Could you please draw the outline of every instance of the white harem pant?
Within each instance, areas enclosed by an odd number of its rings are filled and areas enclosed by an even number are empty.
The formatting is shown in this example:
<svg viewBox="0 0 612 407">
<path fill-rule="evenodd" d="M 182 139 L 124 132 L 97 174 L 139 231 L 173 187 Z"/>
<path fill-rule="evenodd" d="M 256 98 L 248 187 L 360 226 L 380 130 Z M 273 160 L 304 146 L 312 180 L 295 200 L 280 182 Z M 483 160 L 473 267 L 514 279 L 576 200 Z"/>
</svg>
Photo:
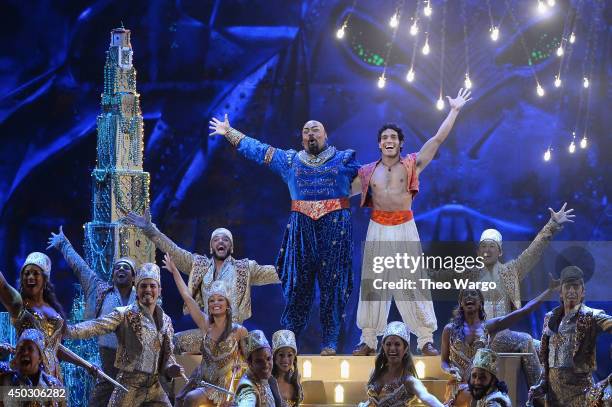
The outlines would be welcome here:
<svg viewBox="0 0 612 407">
<path fill-rule="evenodd" d="M 418 349 L 422 349 L 425 344 L 433 341 L 433 333 L 437 328 L 437 323 L 430 291 L 421 289 L 419 279 L 428 278 L 425 270 L 419 267 L 415 268 L 413 273 L 405 269 L 397 268 L 386 269 L 379 273 L 373 272 L 374 257 L 393 256 L 397 253 L 418 257 L 422 255 L 419 235 L 413 219 L 401 224 L 390 226 L 380 224 L 370 219 L 364 250 L 362 268 L 360 294 L 357 313 L 357 325 L 362 331 L 360 341 L 373 349 L 377 349 L 377 336 L 381 336 L 386 326 L 392 298 L 394 299 L 403 321 L 417 338 Z M 373 279 L 380 279 L 384 281 L 395 282 L 404 279 L 408 279 L 416 282 L 417 289 L 396 290 L 378 290 L 373 288 Z"/>
</svg>

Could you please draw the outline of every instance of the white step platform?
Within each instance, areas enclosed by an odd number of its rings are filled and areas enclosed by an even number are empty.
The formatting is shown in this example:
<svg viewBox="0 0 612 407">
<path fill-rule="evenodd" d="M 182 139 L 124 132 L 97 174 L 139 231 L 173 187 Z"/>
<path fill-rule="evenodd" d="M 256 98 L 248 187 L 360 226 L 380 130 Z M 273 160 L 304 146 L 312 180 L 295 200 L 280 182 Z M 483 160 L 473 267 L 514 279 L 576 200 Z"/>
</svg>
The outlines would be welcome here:
<svg viewBox="0 0 612 407">
<path fill-rule="evenodd" d="M 307 355 L 299 355 L 298 362 L 305 397 L 303 407 L 334 406 L 355 406 L 366 399 L 366 385 L 374 365 L 375 356 L 363 356 L 341 355 L 333 356 Z M 434 357 L 412 356 L 421 380 L 431 394 L 443 402 L 446 382 L 449 376 L 443 372 L 440 366 L 440 356 Z M 520 372 L 520 354 L 500 354 L 499 364 L 498 368 L 500 379 L 506 381 L 511 399 L 517 401 L 517 383 Z M 192 354 L 177 355 L 177 362 L 183 366 L 188 377 L 201 360 L 201 356 Z M 342 403 L 335 402 L 335 395 L 338 384 L 341 386 L 344 398 Z M 175 394 L 184 386 L 185 381 L 179 378 L 174 380 L 174 390 Z M 414 406 L 422 405 L 415 399 Z"/>
</svg>

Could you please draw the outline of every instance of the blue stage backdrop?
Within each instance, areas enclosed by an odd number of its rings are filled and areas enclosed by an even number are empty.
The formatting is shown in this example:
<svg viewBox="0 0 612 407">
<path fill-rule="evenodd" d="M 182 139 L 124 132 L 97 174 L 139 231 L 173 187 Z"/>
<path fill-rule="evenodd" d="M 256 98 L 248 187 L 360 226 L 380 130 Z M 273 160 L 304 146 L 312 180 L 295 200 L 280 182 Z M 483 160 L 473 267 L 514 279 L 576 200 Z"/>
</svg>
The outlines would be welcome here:
<svg viewBox="0 0 612 407">
<path fill-rule="evenodd" d="M 405 152 L 416 151 L 436 131 L 447 112 L 434 108 L 440 94 L 455 96 L 469 70 L 474 99 L 464 108 L 451 134 L 421 178 L 421 191 L 413 204 L 422 240 L 476 240 L 485 227 L 499 227 L 506 241 L 531 239 L 548 219 L 548 206 L 558 209 L 565 200 L 576 211 L 576 223 L 565 228 L 556 239 L 567 241 L 612 241 L 610 102 L 610 4 L 601 0 L 560 1 L 544 15 L 535 13 L 536 1 L 432 0 L 432 18 L 419 17 L 419 35 L 409 35 L 409 23 L 418 1 L 366 0 L 353 1 L 219 0 L 50 1 L 4 0 L 0 28 L 0 243 L 0 267 L 13 282 L 28 251 L 44 250 L 47 237 L 61 225 L 76 247 L 82 247 L 84 223 L 91 219 L 91 172 L 96 160 L 96 116 L 100 110 L 104 62 L 111 29 L 123 25 L 130 30 L 145 122 L 145 170 L 151 173 L 151 206 L 155 223 L 185 249 L 208 254 L 210 233 L 215 227 L 226 226 L 234 232 L 236 257 L 248 257 L 262 264 L 274 264 L 288 216 L 290 199 L 283 181 L 268 171 L 242 159 L 222 138 L 208 138 L 208 118 L 228 113 L 232 126 L 279 148 L 300 148 L 300 128 L 308 118 L 324 122 L 331 142 L 339 148 L 354 148 L 362 164 L 378 158 L 376 132 L 383 122 L 397 122 L 406 132 Z M 254 315 L 245 325 L 272 333 L 278 326 L 283 303 L 279 286 L 254 287 Z M 57 252 L 50 253 L 54 263 L 53 276 L 66 309 L 71 309 L 74 277 Z M 179 297 L 170 277 L 163 275 L 163 301 L 178 330 L 194 326 L 181 312 Z M 347 306 L 341 349 L 347 353 L 359 340 L 355 319 L 358 288 Z M 355 287 L 359 286 L 360 249 L 369 216 L 353 201 L 356 255 L 354 259 Z M 318 308 L 314 308 L 307 336 L 300 342 L 303 352 L 318 351 Z M 599 375 L 610 371 L 610 336 L 599 340 Z M 600 300 L 590 305 L 612 311 L 608 284 L 586 294 Z M 452 302 L 436 303 L 439 328 L 436 341 L 451 312 Z M 539 336 L 545 310 L 541 309 L 521 327 Z M 610 274 L 610 263 L 596 255 L 590 271 Z M 403 16 L 395 39 L 388 21 L 398 6 Z M 350 15 L 344 39 L 338 40 L 335 32 Z M 499 40 L 490 40 L 491 23 L 500 27 Z M 404 78 L 414 60 L 415 80 L 410 83 Z M 376 86 L 384 68 L 387 80 L 384 90 Z M 567 152 L 575 130 L 576 153 Z M 563 86 L 556 88 L 552 83 L 560 71 Z M 538 81 L 545 90 L 544 98 L 535 94 Z M 431 53 L 422 54 L 426 33 Z M 555 55 L 560 44 L 565 48 L 563 59 Z M 546 149 L 551 148 L 551 161 L 542 160 Z M 588 148 L 578 147 L 585 134 Z"/>
</svg>

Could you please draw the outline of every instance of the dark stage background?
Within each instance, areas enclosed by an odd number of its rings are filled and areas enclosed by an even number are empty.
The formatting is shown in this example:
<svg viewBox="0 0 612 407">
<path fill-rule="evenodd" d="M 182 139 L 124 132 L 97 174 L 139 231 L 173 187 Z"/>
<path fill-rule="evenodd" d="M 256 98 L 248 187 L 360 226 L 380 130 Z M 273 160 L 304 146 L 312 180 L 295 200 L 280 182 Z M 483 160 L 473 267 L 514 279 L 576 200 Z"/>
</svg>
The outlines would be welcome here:
<svg viewBox="0 0 612 407">
<path fill-rule="evenodd" d="M 151 173 L 151 207 L 156 225 L 184 248 L 206 254 L 211 230 L 224 225 L 234 232 L 236 256 L 273 264 L 288 217 L 289 195 L 282 181 L 270 172 L 240 158 L 222 138 L 208 139 L 208 118 L 228 112 L 233 126 L 280 148 L 299 148 L 299 129 L 308 118 L 323 121 L 334 146 L 355 149 L 362 164 L 377 159 L 376 132 L 383 122 L 394 121 L 406 130 L 405 151 L 415 151 L 434 133 L 447 113 L 434 109 L 443 77 L 443 94 L 454 96 L 463 83 L 468 57 L 474 98 L 463 110 L 447 142 L 421 177 L 421 190 L 413 206 L 422 240 L 475 241 L 485 227 L 498 227 L 507 241 L 530 241 L 548 218 L 548 206 L 558 209 L 565 200 L 576 210 L 576 221 L 557 236 L 560 241 L 612 241 L 610 102 L 610 3 L 602 1 L 559 1 L 548 18 L 536 15 L 536 1 L 490 1 L 492 18 L 502 26 L 499 42 L 490 41 L 488 1 L 448 1 L 444 25 L 441 1 L 432 1 L 434 12 L 428 30 L 422 17 L 419 45 L 427 29 L 432 52 L 425 58 L 417 48 L 414 83 L 408 84 L 404 78 L 411 62 L 414 40 L 408 33 L 408 23 L 403 20 L 388 58 L 387 50 L 392 38 L 388 20 L 401 1 L 357 0 L 344 41 L 337 41 L 334 33 L 351 10 L 353 1 L 300 1 L 268 0 L 242 1 L 49 1 L 4 0 L 0 18 L 0 267 L 12 282 L 28 252 L 45 248 L 48 235 L 60 225 L 76 247 L 82 247 L 83 225 L 91 217 L 91 171 L 96 163 L 96 116 L 100 109 L 103 66 L 111 29 L 122 24 L 131 31 L 145 126 L 145 170 Z M 245 326 L 261 328 L 269 335 L 278 328 L 283 302 L 279 286 L 253 288 L 254 314 Z M 75 279 L 60 255 L 52 250 L 53 277 L 66 310 L 71 309 Z M 169 275 L 163 275 L 163 304 L 179 330 L 194 326 L 181 312 L 179 297 Z M 576 43 L 565 57 L 562 88 L 553 88 L 560 61 L 555 52 L 568 21 L 575 22 Z M 349 352 L 359 339 L 355 319 L 358 291 L 356 287 L 346 312 L 341 351 Z M 361 240 L 365 237 L 368 215 L 354 202 L 355 284 L 358 288 Z M 589 305 L 611 311 L 608 283 L 588 285 Z M 609 251 L 594 254 L 588 273 L 605 282 L 610 277 Z M 308 333 L 301 343 L 302 352 L 318 352 L 318 308 L 314 308 Z M 603 336 L 598 343 L 599 376 L 610 371 L 611 337 Z M 519 327 L 539 337 L 544 313 L 555 304 L 549 303 Z M 439 301 L 437 340 L 454 304 Z M 567 150 L 574 129 L 577 143 L 586 132 L 589 147 L 570 155 Z M 545 277 L 537 268 L 525 282 L 526 291 Z M 386 88 L 378 89 L 375 82 L 387 64 Z M 545 98 L 536 97 L 535 74 L 546 90 Z M 413 16 L 416 0 L 404 3 L 405 14 Z M 544 163 L 543 152 L 552 146 L 552 160 Z M 584 74 L 590 76 L 590 89 L 581 87 Z M 444 67 L 440 63 L 443 32 L 445 40 Z M 505 253 L 506 261 L 518 253 Z"/>
</svg>

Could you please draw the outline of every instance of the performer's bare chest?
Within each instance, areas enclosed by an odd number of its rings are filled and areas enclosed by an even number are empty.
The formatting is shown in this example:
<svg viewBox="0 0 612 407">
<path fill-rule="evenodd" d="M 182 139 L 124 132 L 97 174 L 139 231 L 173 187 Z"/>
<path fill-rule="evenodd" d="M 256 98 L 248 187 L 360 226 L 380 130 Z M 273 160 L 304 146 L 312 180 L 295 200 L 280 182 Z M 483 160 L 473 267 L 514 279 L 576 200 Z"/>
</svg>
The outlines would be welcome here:
<svg viewBox="0 0 612 407">
<path fill-rule="evenodd" d="M 380 163 L 376 168 L 370 180 L 370 189 L 372 197 L 373 208 L 379 210 L 388 211 L 411 210 L 412 196 L 407 188 L 408 176 L 407 170 L 400 161 L 390 167 L 386 167 Z"/>
</svg>

